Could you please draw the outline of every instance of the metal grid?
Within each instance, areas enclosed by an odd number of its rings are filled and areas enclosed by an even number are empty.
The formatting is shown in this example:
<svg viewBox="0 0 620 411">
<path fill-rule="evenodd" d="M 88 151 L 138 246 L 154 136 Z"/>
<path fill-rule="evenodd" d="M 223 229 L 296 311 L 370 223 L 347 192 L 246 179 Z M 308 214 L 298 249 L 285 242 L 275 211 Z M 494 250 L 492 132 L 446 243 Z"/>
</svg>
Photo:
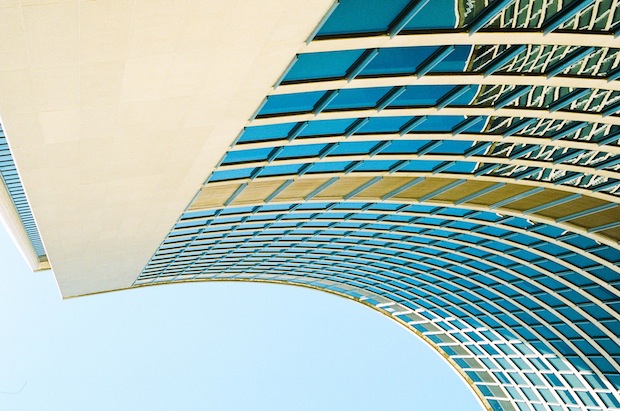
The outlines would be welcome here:
<svg viewBox="0 0 620 411">
<path fill-rule="evenodd" d="M 589 274 L 587 270 L 603 264 L 588 259 L 595 251 L 612 260 L 620 253 L 574 233 L 565 233 L 557 239 L 559 229 L 542 224 L 533 224 L 522 218 L 452 207 L 435 207 L 394 203 L 316 203 L 311 202 L 223 209 L 186 213 L 160 248 L 136 283 L 142 285 L 166 282 L 214 279 L 234 279 L 284 281 L 324 288 L 360 298 L 400 318 L 434 342 L 457 362 L 473 380 L 495 388 L 499 381 L 510 381 L 506 386 L 521 390 L 521 397 L 552 404 L 562 402 L 561 398 L 574 398 L 575 404 L 592 409 L 603 400 L 606 407 L 614 407 L 614 388 L 602 384 L 601 398 L 588 403 L 589 394 L 575 389 L 563 378 L 571 369 L 579 376 L 596 375 L 592 370 L 607 369 L 602 375 L 618 374 L 613 356 L 620 351 L 617 334 L 620 327 L 620 308 L 606 302 L 617 300 L 620 277 L 602 279 Z M 532 358 L 555 359 L 561 367 L 531 368 L 533 373 L 555 370 L 554 377 L 524 378 L 517 372 L 502 369 L 499 364 L 512 364 L 515 357 L 527 362 Z M 522 347 L 521 351 L 504 347 L 504 352 L 495 347 L 508 343 Z M 477 372 L 488 373 L 495 369 L 495 379 L 482 379 Z M 456 345 L 475 352 L 453 351 Z M 589 246 L 581 248 L 573 246 L 568 241 Z M 464 360 L 478 358 L 474 366 Z M 428 329 L 421 325 L 429 322 L 435 326 Z M 456 323 L 473 334 L 455 328 Z M 426 320 L 419 318 L 420 313 L 428 313 Z M 444 333 L 453 338 L 444 341 Z"/>
</svg>

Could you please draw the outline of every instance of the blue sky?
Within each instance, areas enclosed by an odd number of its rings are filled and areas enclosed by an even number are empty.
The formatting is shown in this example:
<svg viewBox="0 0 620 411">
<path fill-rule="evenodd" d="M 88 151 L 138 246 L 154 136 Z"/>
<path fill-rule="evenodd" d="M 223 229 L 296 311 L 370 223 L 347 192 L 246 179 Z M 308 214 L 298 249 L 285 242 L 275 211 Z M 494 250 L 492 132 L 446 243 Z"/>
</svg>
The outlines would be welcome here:
<svg viewBox="0 0 620 411">
<path fill-rule="evenodd" d="M 336 296 L 297 287 L 261 284 L 217 283 L 167 285 L 65 300 L 61 299 L 51 271 L 31 273 L 4 230 L 0 230 L 0 331 L 0 409 L 11 410 L 271 410 L 481 410 L 480 405 L 466 386 L 440 357 L 408 331 L 371 309 Z"/>
</svg>

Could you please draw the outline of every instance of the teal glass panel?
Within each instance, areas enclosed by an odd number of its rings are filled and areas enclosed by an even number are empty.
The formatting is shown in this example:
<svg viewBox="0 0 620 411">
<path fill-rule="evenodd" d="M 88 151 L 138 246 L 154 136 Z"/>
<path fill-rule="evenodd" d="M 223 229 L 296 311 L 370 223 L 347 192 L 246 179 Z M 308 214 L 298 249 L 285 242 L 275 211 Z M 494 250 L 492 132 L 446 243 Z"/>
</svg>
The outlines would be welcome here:
<svg viewBox="0 0 620 411">
<path fill-rule="evenodd" d="M 277 114 L 302 113 L 311 111 L 315 105 L 324 94 L 324 92 L 310 92 L 306 93 L 300 93 L 270 96 L 258 114 L 258 116 L 264 116 Z"/>
<path fill-rule="evenodd" d="M 338 95 L 329 103 L 325 109 L 327 111 L 331 110 L 354 109 L 367 109 L 376 107 L 380 99 L 385 96 L 387 92 L 392 89 L 389 87 L 378 87 L 374 88 L 344 89 L 339 91 Z"/>
<path fill-rule="evenodd" d="M 431 46 L 423 46 L 419 47 L 409 47 L 387 48 L 379 49 L 379 52 L 361 72 L 358 77 L 368 77 L 388 75 L 397 75 L 412 74 L 416 72 L 417 67 L 437 50 L 437 47 Z"/>
<path fill-rule="evenodd" d="M 345 51 L 314 53 L 306 53 L 298 55 L 296 61 L 282 81 L 283 84 L 293 82 L 323 79 L 343 78 L 352 65 L 362 54 L 365 50 L 346 50 Z"/>
<path fill-rule="evenodd" d="M 388 2 L 377 2 L 374 0 L 340 0 L 338 5 L 334 11 L 318 32 L 317 37 L 357 33 L 385 33 L 392 22 L 409 2 L 409 0 L 392 0 Z"/>
</svg>

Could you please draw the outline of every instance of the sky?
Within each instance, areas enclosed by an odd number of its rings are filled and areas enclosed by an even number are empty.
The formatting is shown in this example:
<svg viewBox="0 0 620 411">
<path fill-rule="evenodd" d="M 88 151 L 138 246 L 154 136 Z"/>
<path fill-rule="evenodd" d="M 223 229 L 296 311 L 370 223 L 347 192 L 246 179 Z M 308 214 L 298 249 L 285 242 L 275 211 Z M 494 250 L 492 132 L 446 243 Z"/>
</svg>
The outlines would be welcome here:
<svg viewBox="0 0 620 411">
<path fill-rule="evenodd" d="M 218 283 L 175 284 L 62 300 L 51 271 L 31 273 L 4 229 L 0 229 L 0 410 L 28 410 L 270 410 L 441 410 L 479 411 L 482 407 L 464 382 L 439 355 L 410 332 L 372 309 L 337 296 L 298 287 L 266 284 Z"/>
</svg>

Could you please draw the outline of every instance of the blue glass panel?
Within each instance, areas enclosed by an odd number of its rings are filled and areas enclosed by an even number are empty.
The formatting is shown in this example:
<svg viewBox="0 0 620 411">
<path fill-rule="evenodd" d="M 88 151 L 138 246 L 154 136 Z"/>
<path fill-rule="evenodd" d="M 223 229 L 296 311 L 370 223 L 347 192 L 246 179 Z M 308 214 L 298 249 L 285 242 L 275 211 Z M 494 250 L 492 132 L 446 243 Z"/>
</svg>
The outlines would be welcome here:
<svg viewBox="0 0 620 411">
<path fill-rule="evenodd" d="M 616 372 L 615 368 L 612 365 L 608 360 L 601 356 L 591 355 L 589 358 L 595 365 L 598 369 L 604 373 L 612 373 Z M 587 354 L 586 350 L 583 352 Z"/>
<path fill-rule="evenodd" d="M 566 253 L 567 251 L 566 249 L 554 244 L 546 242 L 541 242 L 541 243 L 533 245 L 533 248 L 543 251 L 548 254 L 553 255 L 560 255 Z"/>
<path fill-rule="evenodd" d="M 608 353 L 613 357 L 617 357 L 620 353 L 620 346 L 613 341 L 609 339 L 605 338 L 597 339 L 597 343 Z"/>
<path fill-rule="evenodd" d="M 598 277 L 609 283 L 620 280 L 620 274 L 606 267 L 598 267 L 596 268 L 587 270 L 590 272 L 590 273 Z"/>
<path fill-rule="evenodd" d="M 394 75 L 401 74 L 411 74 L 415 72 L 418 65 L 430 56 L 437 48 L 433 46 L 424 46 L 422 47 L 408 47 L 386 48 L 380 49 L 376 57 L 361 71 L 360 76 Z"/>
<path fill-rule="evenodd" d="M 513 227 L 522 228 L 526 229 L 530 227 L 531 227 L 532 223 L 524 219 L 515 217 L 507 217 L 503 222 L 503 224 Z"/>
<path fill-rule="evenodd" d="M 215 171 L 212 175 L 209 180 L 211 182 L 219 181 L 230 180 L 245 178 L 249 177 L 254 168 L 246 168 L 242 169 L 222 171 Z"/>
<path fill-rule="evenodd" d="M 222 164 L 224 165 L 231 164 L 241 163 L 245 162 L 264 161 L 272 150 L 272 148 L 263 148 L 259 149 L 255 149 L 235 151 L 228 152 Z"/>
<path fill-rule="evenodd" d="M 561 295 L 576 304 L 582 304 L 590 301 L 585 297 L 575 291 L 571 290 L 565 290 L 560 292 Z M 544 283 L 549 286 L 553 289 L 564 288 L 564 286 L 559 283 L 555 282 L 555 284 L 550 282 L 555 280 L 541 278 L 537 281 Z"/>
<path fill-rule="evenodd" d="M 283 79 L 283 83 L 304 80 L 310 80 L 334 78 L 343 78 L 350 67 L 362 54 L 365 50 L 346 50 L 345 51 L 299 54 L 298 59 Z"/>
<path fill-rule="evenodd" d="M 268 125 L 256 127 L 246 127 L 238 141 L 240 143 L 245 143 L 261 141 L 266 141 L 285 138 L 297 123 L 286 123 L 284 124 Z"/>
<path fill-rule="evenodd" d="M 365 141 L 363 142 L 344 142 L 339 144 L 334 150 L 330 152 L 329 156 L 342 155 L 359 155 L 368 154 L 373 147 L 377 144 L 377 142 L 369 141 Z"/>
<path fill-rule="evenodd" d="M 327 145 L 323 144 L 305 144 L 303 145 L 287 146 L 278 154 L 277 159 L 289 159 L 293 158 L 314 157 L 319 155 L 320 151 Z"/>
<path fill-rule="evenodd" d="M 417 132 L 427 132 L 431 131 L 438 132 L 450 132 L 454 127 L 465 119 L 463 116 L 429 116 L 426 121 L 417 126 L 415 130 Z"/>
<path fill-rule="evenodd" d="M 607 246 L 603 246 L 601 247 L 597 247 L 597 250 L 593 250 L 592 253 L 600 257 L 612 262 L 616 262 L 620 261 L 620 251 Z"/>
<path fill-rule="evenodd" d="M 580 286 L 589 285 L 587 286 L 593 285 L 592 281 L 579 274 L 571 272 L 571 273 L 562 276 L 566 279 L 572 283 L 578 286 Z"/>
<path fill-rule="evenodd" d="M 460 72 L 464 71 L 467 65 L 472 48 L 471 46 L 461 45 L 455 47 L 455 50 L 451 53 L 433 68 L 430 72 Z"/>
<path fill-rule="evenodd" d="M 545 269 L 553 273 L 560 273 L 565 271 L 568 269 L 564 266 L 551 261 L 545 260 L 538 262 L 537 260 L 536 264 Z"/>
<path fill-rule="evenodd" d="M 359 130 L 358 134 L 369 133 L 394 133 L 401 129 L 404 124 L 412 118 L 409 117 L 373 117 Z"/>
<path fill-rule="evenodd" d="M 573 322 L 584 321 L 585 319 L 582 315 L 576 312 L 573 308 L 569 307 L 558 307 L 557 310 L 559 312 L 564 316 Z M 583 328 L 584 324 L 579 324 L 579 326 Z M 597 329 L 597 327 L 593 326 L 594 329 Z"/>
<path fill-rule="evenodd" d="M 324 91 L 312 92 L 277 95 L 270 96 L 258 114 L 259 116 L 289 113 L 301 113 L 311 111 L 315 105 L 324 94 Z"/>
<path fill-rule="evenodd" d="M 539 241 L 535 238 L 522 234 L 518 234 L 510 237 L 511 240 L 519 243 L 524 245 L 528 245 L 528 246 L 535 243 Z"/>
<path fill-rule="evenodd" d="M 442 163 L 438 161 L 420 160 L 413 160 L 408 164 L 402 168 L 403 171 L 416 172 L 427 172 L 431 171 Z"/>
<path fill-rule="evenodd" d="M 504 243 L 502 243 L 493 241 L 486 244 L 486 247 L 488 247 L 498 251 L 504 252 L 507 250 L 511 250 L 514 248 Z"/>
<path fill-rule="evenodd" d="M 392 143 L 381 151 L 381 154 L 413 154 L 417 152 L 421 147 L 429 142 L 426 140 L 418 141 L 420 140 L 395 140 L 397 141 L 392 141 Z"/>
<path fill-rule="evenodd" d="M 612 318 L 611 314 L 599 306 L 591 303 L 590 304 L 586 304 L 582 305 L 582 308 L 589 314 L 595 318 L 600 319 L 598 320 L 610 319 Z"/>
<path fill-rule="evenodd" d="M 612 293 L 605 289 L 599 285 L 590 288 L 588 288 L 588 292 L 595 296 L 597 298 L 603 301 L 613 301 L 618 299 L 618 297 Z"/>
<path fill-rule="evenodd" d="M 372 171 L 378 172 L 387 171 L 397 163 L 397 161 L 379 160 L 367 160 L 363 162 L 356 169 L 357 172 Z"/>
<path fill-rule="evenodd" d="M 336 119 L 334 120 L 328 120 L 310 121 L 307 126 L 303 129 L 299 135 L 299 138 L 309 136 L 338 135 L 342 135 L 346 130 L 356 119 Z"/>
<path fill-rule="evenodd" d="M 553 296 L 549 294 L 541 294 L 537 296 L 537 297 L 548 305 L 552 307 L 557 307 L 563 305 L 564 303 Z"/>
<path fill-rule="evenodd" d="M 182 219 L 197 218 L 206 218 L 214 215 L 216 211 L 212 210 L 205 210 L 203 211 L 190 211 L 183 214 Z"/>
<path fill-rule="evenodd" d="M 578 235 L 564 240 L 568 243 L 582 249 L 586 249 L 598 246 L 598 243 L 593 240 L 580 235 Z M 562 240 L 561 236 L 559 240 Z"/>
<path fill-rule="evenodd" d="M 269 176 L 282 175 L 292 175 L 297 174 L 302 165 L 298 164 L 293 164 L 291 165 L 286 165 L 272 166 L 266 167 L 261 171 L 259 175 L 263 177 Z"/>
<path fill-rule="evenodd" d="M 389 26 L 392 22 L 409 2 L 409 0 L 392 0 L 388 2 L 376 2 L 376 0 L 340 0 L 338 5 L 327 21 L 323 25 L 316 36 L 328 36 L 351 33 L 386 32 Z"/>
<path fill-rule="evenodd" d="M 435 148 L 429 151 L 430 154 L 462 154 L 469 148 L 474 144 L 470 141 L 445 140 L 442 144 Z"/>
<path fill-rule="evenodd" d="M 316 163 L 308 170 L 308 174 L 319 173 L 342 172 L 351 162 L 325 162 L 323 163 Z"/>
<path fill-rule="evenodd" d="M 377 87 L 371 88 L 348 89 L 340 90 L 339 94 L 330 102 L 326 108 L 326 110 L 348 109 L 357 109 L 372 108 L 376 107 L 377 103 L 387 92 L 391 90 L 391 87 Z"/>
<path fill-rule="evenodd" d="M 400 95 L 390 106 L 395 107 L 418 106 L 435 106 L 438 100 L 455 87 L 451 85 L 430 85 L 428 86 L 407 86 L 405 92 Z"/>
<path fill-rule="evenodd" d="M 620 403 L 613 395 L 606 393 L 598 393 L 599 397 L 602 399 L 606 406 L 611 408 L 612 407 L 620 408 Z"/>
<path fill-rule="evenodd" d="M 453 221 L 455 222 L 451 222 L 446 226 L 452 227 L 457 229 L 466 230 L 470 230 L 475 227 L 475 225 L 470 223 L 463 222 L 457 221 Z"/>
<path fill-rule="evenodd" d="M 592 266 L 596 264 L 593 261 L 586 257 L 578 254 L 575 254 L 564 257 L 563 258 L 563 259 L 579 267 L 584 268 Z"/>
<path fill-rule="evenodd" d="M 432 0 L 415 15 L 404 28 L 404 30 L 420 30 L 431 29 L 452 28 L 456 27 L 457 22 L 456 13 L 456 6 L 454 0 Z"/>
<path fill-rule="evenodd" d="M 478 163 L 468 162 L 458 161 L 453 165 L 447 168 L 442 172 L 444 173 L 448 173 L 465 174 L 472 173 L 475 168 L 477 164 Z"/>
<path fill-rule="evenodd" d="M 498 221 L 503 218 L 504 217 L 502 217 L 496 213 L 491 212 L 479 211 L 472 215 L 477 219 L 481 219 L 479 220 L 494 222 Z"/>
</svg>

